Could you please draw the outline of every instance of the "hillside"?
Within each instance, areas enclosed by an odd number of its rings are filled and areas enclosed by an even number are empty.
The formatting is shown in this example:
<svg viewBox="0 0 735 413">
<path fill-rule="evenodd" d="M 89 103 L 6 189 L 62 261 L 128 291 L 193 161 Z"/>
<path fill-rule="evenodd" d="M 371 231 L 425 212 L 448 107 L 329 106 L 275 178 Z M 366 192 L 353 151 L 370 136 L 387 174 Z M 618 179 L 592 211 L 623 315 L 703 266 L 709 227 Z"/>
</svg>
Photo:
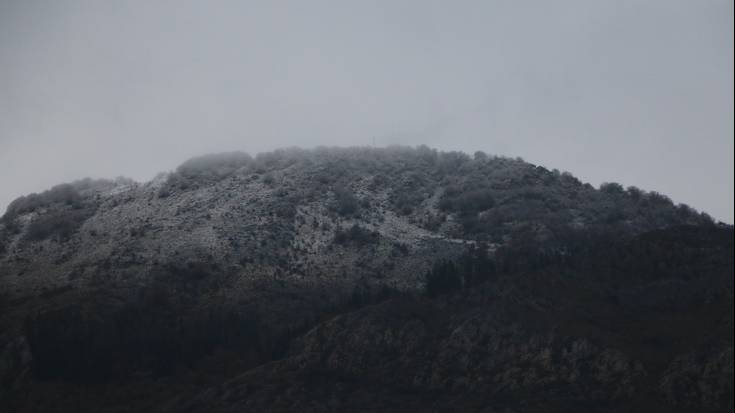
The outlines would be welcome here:
<svg viewBox="0 0 735 413">
<path fill-rule="evenodd" d="M 469 285 L 463 272 L 464 287 L 433 298 L 401 296 L 325 321 L 296 341 L 285 358 L 252 370 L 222 384 L 177 400 L 168 411 L 346 411 L 399 412 L 411 409 L 416 411 L 569 412 L 682 412 L 727 411 L 732 409 L 733 361 L 732 343 L 733 231 L 682 227 L 657 231 L 616 246 L 614 255 L 606 258 L 610 245 L 594 247 L 585 258 L 547 264 L 543 269 L 517 273 L 494 273 L 481 283 Z M 651 270 L 650 264 L 664 262 L 672 255 L 686 255 L 659 271 Z M 704 262 L 691 256 L 692 252 L 706 258 Z"/>
<path fill-rule="evenodd" d="M 510 411 L 724 411 L 732 406 L 733 228 L 714 224 L 710 218 L 661 195 L 611 183 L 595 188 L 566 173 L 547 170 L 518 159 L 398 147 L 385 149 L 349 148 L 287 149 L 255 156 L 235 152 L 194 158 L 149 182 L 82 180 L 14 200 L 0 222 L 0 400 L 14 411 L 225 411 L 401 411 L 405 410 Z"/>
</svg>

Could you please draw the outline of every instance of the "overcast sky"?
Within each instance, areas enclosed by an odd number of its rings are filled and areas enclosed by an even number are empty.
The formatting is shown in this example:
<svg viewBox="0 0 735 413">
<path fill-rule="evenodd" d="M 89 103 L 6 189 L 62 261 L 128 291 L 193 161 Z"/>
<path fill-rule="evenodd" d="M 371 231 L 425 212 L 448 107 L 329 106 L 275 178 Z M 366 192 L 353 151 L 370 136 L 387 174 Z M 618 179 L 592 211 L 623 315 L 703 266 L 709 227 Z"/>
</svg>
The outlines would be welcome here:
<svg viewBox="0 0 735 413">
<path fill-rule="evenodd" d="M 66 1 L 0 0 L 0 212 L 15 197 L 78 178 L 127 176 L 145 181 L 195 155 L 236 149 L 254 153 L 285 146 L 350 145 L 426 144 L 436 148 L 519 156 L 531 162 L 568 171 L 595 185 L 608 180 L 658 191 L 732 224 L 733 220 L 733 6 L 732 0 L 540 1 L 233 1 Z"/>
</svg>

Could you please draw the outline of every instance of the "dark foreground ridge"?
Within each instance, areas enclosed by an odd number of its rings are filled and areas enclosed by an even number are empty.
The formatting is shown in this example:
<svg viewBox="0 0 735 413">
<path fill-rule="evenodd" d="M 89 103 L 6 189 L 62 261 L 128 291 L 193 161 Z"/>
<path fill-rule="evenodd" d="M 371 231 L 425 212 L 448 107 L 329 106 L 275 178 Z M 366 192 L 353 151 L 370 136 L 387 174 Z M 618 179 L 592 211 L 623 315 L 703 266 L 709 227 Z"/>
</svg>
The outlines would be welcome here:
<svg viewBox="0 0 735 413">
<path fill-rule="evenodd" d="M 81 411 L 258 412 L 426 411 L 457 412 L 725 412 L 733 409 L 733 229 L 661 195 L 610 183 L 596 189 L 566 173 L 552 171 L 515 159 L 441 152 L 423 148 L 281 150 L 254 157 L 239 152 L 195 158 L 147 183 L 83 180 L 15 200 L 0 221 L 0 407 L 11 412 Z"/>
</svg>

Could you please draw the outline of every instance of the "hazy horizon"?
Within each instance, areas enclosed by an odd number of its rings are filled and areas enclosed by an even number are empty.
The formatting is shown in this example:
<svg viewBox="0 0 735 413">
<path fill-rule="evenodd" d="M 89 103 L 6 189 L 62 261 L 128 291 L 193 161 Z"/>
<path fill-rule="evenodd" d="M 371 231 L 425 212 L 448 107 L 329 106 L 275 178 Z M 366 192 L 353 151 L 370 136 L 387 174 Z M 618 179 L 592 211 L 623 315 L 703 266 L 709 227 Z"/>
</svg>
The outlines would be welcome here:
<svg viewBox="0 0 735 413">
<path fill-rule="evenodd" d="M 426 145 L 433 148 L 519 157 L 532 163 L 567 171 L 594 185 L 609 181 L 658 192 L 733 224 L 733 4 L 729 1 L 646 1 L 479 2 L 403 1 L 361 3 L 329 2 L 123 2 L 112 4 L 84 0 L 51 2 L 0 0 L 0 214 L 14 198 L 83 177 L 110 178 L 123 175 L 144 182 L 196 155 L 239 150 L 254 154 L 284 147 Z"/>
</svg>

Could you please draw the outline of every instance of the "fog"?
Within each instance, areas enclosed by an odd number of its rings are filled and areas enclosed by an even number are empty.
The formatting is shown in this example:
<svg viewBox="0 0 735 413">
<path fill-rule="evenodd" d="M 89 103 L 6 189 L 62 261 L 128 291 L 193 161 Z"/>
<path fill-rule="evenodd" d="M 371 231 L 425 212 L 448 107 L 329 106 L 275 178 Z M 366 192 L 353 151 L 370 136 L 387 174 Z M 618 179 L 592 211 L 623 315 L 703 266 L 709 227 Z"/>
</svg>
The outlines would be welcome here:
<svg viewBox="0 0 735 413">
<path fill-rule="evenodd" d="M 596 185 L 607 180 L 659 191 L 732 224 L 733 218 L 733 3 L 729 0 L 691 1 L 393 1 L 128 1 L 124 2 L 0 0 L 0 212 L 15 197 L 78 178 L 127 176 L 145 181 L 197 154 L 235 150 L 255 153 L 286 146 L 424 144 L 441 149 L 520 156 L 531 162 L 568 171 Z"/>
</svg>

